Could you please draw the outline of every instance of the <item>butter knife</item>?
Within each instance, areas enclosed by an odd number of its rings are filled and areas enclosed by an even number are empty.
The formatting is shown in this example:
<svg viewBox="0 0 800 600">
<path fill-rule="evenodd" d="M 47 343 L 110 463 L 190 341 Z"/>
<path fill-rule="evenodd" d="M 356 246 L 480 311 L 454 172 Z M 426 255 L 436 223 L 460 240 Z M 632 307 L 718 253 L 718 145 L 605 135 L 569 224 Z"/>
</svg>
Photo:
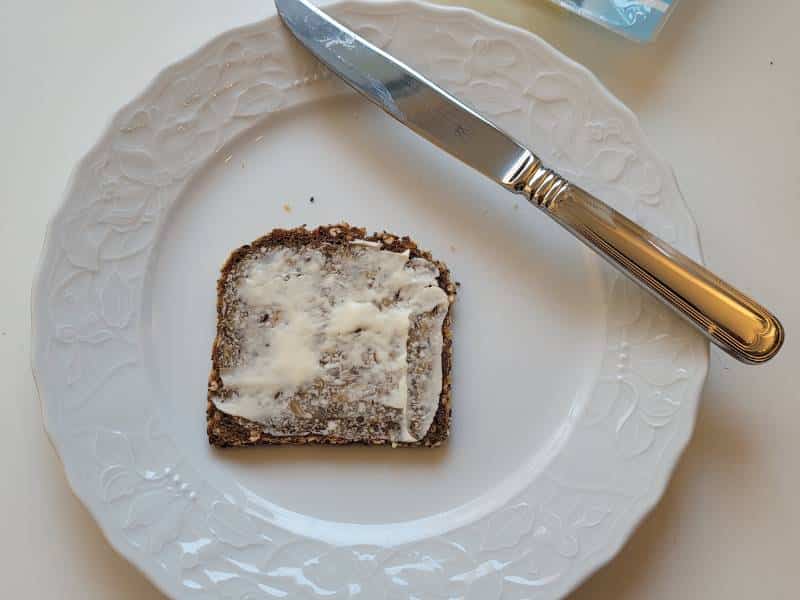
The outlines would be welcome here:
<svg viewBox="0 0 800 600">
<path fill-rule="evenodd" d="M 275 0 L 280 17 L 296 38 L 336 75 L 406 126 L 512 192 L 522 195 L 622 272 L 677 312 L 720 348 L 742 362 L 753 364 L 765 363 L 776 354 L 783 343 L 784 331 L 777 318 L 756 302 L 674 248 L 581 188 L 569 182 L 544 165 L 536 155 L 462 102 L 395 58 L 365 40 L 306 0 Z"/>
</svg>

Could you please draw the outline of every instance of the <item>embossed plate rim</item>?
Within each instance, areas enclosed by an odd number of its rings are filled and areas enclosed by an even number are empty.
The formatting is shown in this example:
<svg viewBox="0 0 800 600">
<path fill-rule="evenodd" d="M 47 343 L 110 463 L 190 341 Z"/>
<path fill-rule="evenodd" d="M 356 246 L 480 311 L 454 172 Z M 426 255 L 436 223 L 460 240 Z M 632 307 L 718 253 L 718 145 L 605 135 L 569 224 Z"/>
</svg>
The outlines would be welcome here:
<svg viewBox="0 0 800 600">
<path fill-rule="evenodd" d="M 54 230 L 66 212 L 78 175 L 92 164 L 95 155 L 116 132 L 114 125 L 123 115 L 167 83 L 181 67 L 199 59 L 217 44 L 256 32 L 278 18 L 273 16 L 265 21 L 240 27 L 221 34 L 188 56 L 171 64 L 156 76 L 143 93 L 115 113 L 108 122 L 100 139 L 74 168 L 59 206 L 48 224 L 46 237 L 32 296 L 32 366 L 40 395 L 45 425 L 54 446 L 63 462 L 68 481 L 74 492 L 87 507 L 113 547 L 137 567 L 166 594 L 188 595 L 188 590 L 179 586 L 168 572 L 154 566 L 149 555 L 131 545 L 117 524 L 102 512 L 103 507 L 91 494 L 92 489 L 70 461 L 67 448 L 60 442 L 58 427 L 52 410 L 53 400 L 46 389 L 44 373 L 47 369 L 37 323 L 41 317 L 47 288 L 46 273 L 49 253 L 53 252 Z M 621 516 L 611 529 L 605 544 L 584 557 L 584 562 L 552 585 L 543 587 L 544 597 L 561 597 L 616 554 L 638 524 L 660 498 L 680 455 L 688 442 L 693 426 L 699 395 L 707 369 L 707 346 L 703 344 L 694 364 L 695 369 L 684 393 L 685 406 L 681 427 L 671 439 L 670 452 L 658 463 L 661 472 L 651 479 L 648 488 L 637 495 L 629 511 Z M 651 153 L 635 115 L 604 88 L 597 78 L 579 64 L 565 57 L 531 33 L 488 18 L 472 10 L 453 7 L 437 6 L 415 1 L 402 1 L 383 4 L 347 2 L 336 5 L 333 10 L 368 15 L 376 15 L 400 11 L 414 11 L 435 16 L 450 16 L 472 21 L 486 31 L 533 41 L 556 65 L 590 80 L 594 92 L 602 95 L 615 111 L 622 114 L 641 148 Z M 671 171 L 656 157 L 651 157 L 660 171 L 667 174 L 689 223 L 684 249 L 698 257 L 700 252 L 696 229 Z M 527 522 L 530 507 L 524 503 L 510 504 L 503 509 L 525 516 L 526 534 L 530 532 L 534 521 Z M 479 552 L 500 553 L 501 549 L 491 550 L 492 545 L 483 536 Z M 163 482 L 167 476 L 179 486 L 179 473 L 165 469 Z M 219 505 L 227 510 L 245 509 L 217 501 L 207 511 Z M 472 574 L 479 583 L 483 581 L 478 575 Z M 502 594 L 503 579 L 497 597 Z"/>
</svg>

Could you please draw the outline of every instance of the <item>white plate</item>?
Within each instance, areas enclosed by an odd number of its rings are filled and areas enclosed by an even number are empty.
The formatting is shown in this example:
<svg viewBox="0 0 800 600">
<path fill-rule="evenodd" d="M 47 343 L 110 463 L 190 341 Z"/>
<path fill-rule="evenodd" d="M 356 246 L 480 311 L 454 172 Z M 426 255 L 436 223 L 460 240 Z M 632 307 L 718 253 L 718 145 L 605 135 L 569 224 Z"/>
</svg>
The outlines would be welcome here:
<svg viewBox="0 0 800 600">
<path fill-rule="evenodd" d="M 690 434 L 707 363 L 707 345 L 671 315 L 622 279 L 542 215 L 409 133 L 326 75 L 273 19 L 220 35 L 203 49 L 162 72 L 145 93 L 119 112 L 93 150 L 78 165 L 50 228 L 34 293 L 34 364 L 48 431 L 63 460 L 68 479 L 112 544 L 169 595 L 182 598 L 481 598 L 559 598 L 614 554 L 659 497 Z M 442 449 L 284 448 L 214 451 L 207 446 L 204 420 L 217 271 L 230 250 L 274 228 L 342 221 L 411 235 L 449 264 L 462 285 L 455 315 L 453 439 Z M 405 2 L 393 4 L 342 3 L 331 10 L 366 36 L 440 82 L 511 131 L 553 164 L 692 256 L 700 258 L 695 229 L 669 169 L 646 144 L 636 119 L 586 71 L 534 36 L 469 11 Z"/>
</svg>

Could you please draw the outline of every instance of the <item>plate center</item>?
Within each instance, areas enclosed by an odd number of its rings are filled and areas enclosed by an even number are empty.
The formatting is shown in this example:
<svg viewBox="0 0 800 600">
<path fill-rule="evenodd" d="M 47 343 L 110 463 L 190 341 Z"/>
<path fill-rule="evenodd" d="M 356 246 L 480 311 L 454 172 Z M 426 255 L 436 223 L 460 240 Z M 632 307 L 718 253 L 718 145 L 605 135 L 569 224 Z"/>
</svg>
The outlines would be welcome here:
<svg viewBox="0 0 800 600">
<path fill-rule="evenodd" d="M 225 493 L 242 494 L 311 517 L 347 523 L 374 524 L 413 520 L 455 510 L 480 499 L 481 512 L 487 512 L 534 479 L 565 438 L 597 371 L 605 328 L 604 305 L 598 262 L 580 244 L 518 197 L 514 197 L 404 129 L 363 100 L 351 97 L 324 100 L 276 114 L 229 146 L 191 182 L 174 208 L 157 244 L 150 298 L 150 367 L 170 430 L 194 467 Z M 454 313 L 453 419 L 451 442 L 439 449 L 267 447 L 217 451 L 208 446 L 205 429 L 206 384 L 215 325 L 215 285 L 220 266 L 232 250 L 276 228 L 342 222 L 409 235 L 448 265 L 461 285 Z"/>
</svg>

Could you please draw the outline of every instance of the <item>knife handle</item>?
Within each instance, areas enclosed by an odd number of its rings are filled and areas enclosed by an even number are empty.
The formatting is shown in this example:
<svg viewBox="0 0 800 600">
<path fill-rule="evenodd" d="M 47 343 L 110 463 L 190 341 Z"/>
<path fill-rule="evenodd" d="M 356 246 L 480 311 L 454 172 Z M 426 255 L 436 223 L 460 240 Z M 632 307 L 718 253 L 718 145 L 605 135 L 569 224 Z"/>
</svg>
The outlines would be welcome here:
<svg viewBox="0 0 800 600">
<path fill-rule="evenodd" d="M 528 199 L 634 281 L 652 293 L 692 324 L 717 346 L 738 360 L 751 364 L 765 363 L 779 351 L 784 339 L 784 328 L 774 315 L 741 292 L 718 278 L 711 272 L 584 190 L 571 184 L 544 166 L 534 156 L 532 161 L 520 175 L 513 187 L 514 191 L 525 194 Z"/>
</svg>

